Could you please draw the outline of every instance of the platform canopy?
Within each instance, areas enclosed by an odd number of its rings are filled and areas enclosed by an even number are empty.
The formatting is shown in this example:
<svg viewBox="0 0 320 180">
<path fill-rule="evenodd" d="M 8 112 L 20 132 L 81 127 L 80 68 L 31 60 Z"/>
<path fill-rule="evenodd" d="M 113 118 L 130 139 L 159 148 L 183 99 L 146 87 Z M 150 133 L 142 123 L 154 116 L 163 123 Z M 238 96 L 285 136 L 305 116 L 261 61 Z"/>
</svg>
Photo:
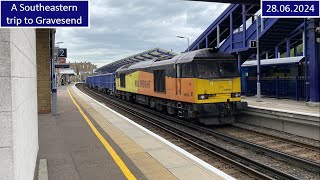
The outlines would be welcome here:
<svg viewBox="0 0 320 180">
<path fill-rule="evenodd" d="M 59 74 L 60 74 L 63 75 L 61 74 L 70 75 L 76 75 L 75 71 L 73 69 L 69 68 L 63 69 L 64 68 L 60 69 L 59 70 Z"/>
<path fill-rule="evenodd" d="M 299 56 L 295 57 L 289 57 L 283 58 L 267 59 L 261 59 L 261 65 L 272 65 L 287 64 L 298 63 L 304 59 L 306 57 L 302 56 Z M 257 60 L 247 60 L 240 66 L 243 67 L 248 67 L 257 66 Z"/>
<path fill-rule="evenodd" d="M 190 1 L 200 1 L 209 2 L 224 3 L 236 4 L 240 4 L 253 5 L 260 6 L 260 0 L 187 0 Z"/>
<path fill-rule="evenodd" d="M 158 48 L 154 48 L 143 52 L 138 53 L 133 55 L 116 61 L 99 68 L 94 72 L 99 73 L 110 73 L 114 72 L 119 68 L 122 66 L 132 64 L 138 62 L 149 60 L 154 60 L 167 59 L 173 57 L 178 54 L 171 51 L 166 50 Z"/>
</svg>

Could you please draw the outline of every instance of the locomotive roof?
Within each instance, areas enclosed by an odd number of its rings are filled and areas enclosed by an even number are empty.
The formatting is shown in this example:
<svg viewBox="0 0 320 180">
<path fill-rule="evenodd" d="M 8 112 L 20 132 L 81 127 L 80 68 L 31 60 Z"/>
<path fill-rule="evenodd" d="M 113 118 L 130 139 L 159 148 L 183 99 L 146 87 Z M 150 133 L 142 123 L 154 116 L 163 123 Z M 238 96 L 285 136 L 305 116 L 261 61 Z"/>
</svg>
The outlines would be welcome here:
<svg viewBox="0 0 320 180">
<path fill-rule="evenodd" d="M 227 60 L 235 60 L 235 57 L 229 53 L 217 52 L 217 49 L 207 48 L 206 49 L 202 49 L 184 53 L 177 55 L 170 59 L 162 60 L 150 60 L 136 63 L 129 66 L 123 66 L 117 69 L 116 72 L 120 71 L 138 69 L 142 68 L 153 67 L 171 64 L 176 64 L 187 63 L 196 60 L 222 60 L 220 59 Z"/>
</svg>

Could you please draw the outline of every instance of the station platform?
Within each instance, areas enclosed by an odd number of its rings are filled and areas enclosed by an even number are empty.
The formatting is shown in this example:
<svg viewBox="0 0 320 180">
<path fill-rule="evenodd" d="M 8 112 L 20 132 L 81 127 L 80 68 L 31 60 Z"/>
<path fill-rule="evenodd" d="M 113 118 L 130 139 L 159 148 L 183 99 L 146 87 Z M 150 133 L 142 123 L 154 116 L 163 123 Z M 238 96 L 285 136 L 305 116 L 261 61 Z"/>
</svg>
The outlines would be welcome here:
<svg viewBox="0 0 320 180">
<path fill-rule="evenodd" d="M 39 148 L 38 159 L 43 162 L 46 162 L 45 166 L 46 170 L 39 170 L 39 172 L 47 172 L 47 176 L 50 180 L 67 179 L 203 179 L 233 179 L 232 177 L 217 169 L 146 129 L 127 118 L 91 98 L 78 90 L 73 84 L 68 87 L 60 87 L 58 90 L 58 113 L 55 115 L 39 115 Z"/>
<path fill-rule="evenodd" d="M 241 101 L 248 102 L 249 107 L 256 108 L 267 109 L 275 111 L 292 113 L 293 114 L 297 114 L 309 116 L 320 117 L 320 107 L 307 106 L 306 102 L 287 99 L 266 98 L 262 98 L 262 102 L 256 102 L 256 97 L 243 97 Z"/>
<path fill-rule="evenodd" d="M 245 111 L 243 111 L 244 116 L 240 116 L 239 121 L 250 124 L 282 131 L 296 135 L 310 138 L 320 140 L 320 108 L 318 107 L 307 106 L 306 102 L 291 100 L 287 99 L 265 98 L 261 98 L 262 102 L 257 102 L 255 97 L 242 97 L 242 101 L 248 103 L 248 109 Z"/>
</svg>

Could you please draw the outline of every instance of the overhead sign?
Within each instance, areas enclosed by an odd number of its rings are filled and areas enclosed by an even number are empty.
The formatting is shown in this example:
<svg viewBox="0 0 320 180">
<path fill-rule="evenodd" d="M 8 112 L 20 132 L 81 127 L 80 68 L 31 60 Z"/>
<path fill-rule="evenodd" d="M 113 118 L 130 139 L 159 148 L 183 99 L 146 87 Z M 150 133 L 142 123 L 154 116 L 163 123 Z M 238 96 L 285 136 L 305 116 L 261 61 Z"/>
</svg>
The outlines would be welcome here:
<svg viewBox="0 0 320 180">
<path fill-rule="evenodd" d="M 316 18 L 320 17 L 320 4 L 319 0 L 261 0 L 262 14 L 261 14 L 263 18 Z"/>
<path fill-rule="evenodd" d="M 58 57 L 62 57 L 67 58 L 67 49 L 65 48 L 59 48 L 58 51 Z"/>
<path fill-rule="evenodd" d="M 55 68 L 70 68 L 70 65 L 68 64 L 55 64 Z"/>
<path fill-rule="evenodd" d="M 36 1 L 6 0 L 0 0 L 1 6 L 1 27 L 23 27 L 46 28 L 69 27 L 89 27 L 89 4 L 88 0 L 70 1 L 55 1 L 40 0 Z"/>
<path fill-rule="evenodd" d="M 253 40 L 250 40 L 249 45 L 250 48 L 257 48 L 257 41 Z"/>
</svg>

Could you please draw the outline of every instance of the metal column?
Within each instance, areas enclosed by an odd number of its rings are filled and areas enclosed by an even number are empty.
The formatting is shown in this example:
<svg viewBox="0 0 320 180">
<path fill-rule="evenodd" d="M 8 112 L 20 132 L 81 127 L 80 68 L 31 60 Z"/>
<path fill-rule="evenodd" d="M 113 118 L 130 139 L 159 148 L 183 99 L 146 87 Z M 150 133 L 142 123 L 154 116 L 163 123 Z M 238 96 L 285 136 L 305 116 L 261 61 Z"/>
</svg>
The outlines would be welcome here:
<svg viewBox="0 0 320 180">
<path fill-rule="evenodd" d="M 233 47 L 233 30 L 234 32 L 233 27 L 233 15 L 231 11 L 230 16 L 230 28 L 229 26 L 230 30 L 230 48 L 232 51 Z"/>
<path fill-rule="evenodd" d="M 279 58 L 279 46 L 276 46 L 275 49 L 275 58 Z"/>
<path fill-rule="evenodd" d="M 221 47 L 220 46 L 220 27 L 218 24 L 217 29 L 217 48 Z"/>
<path fill-rule="evenodd" d="M 243 30 L 243 47 L 246 47 L 246 5 L 242 5 L 242 16 Z"/>
<path fill-rule="evenodd" d="M 209 37 L 206 37 L 205 42 L 205 47 L 208 48 L 209 47 L 208 38 Z"/>
<path fill-rule="evenodd" d="M 241 63 L 242 59 L 241 61 L 241 55 L 242 54 L 238 53 L 238 71 L 241 72 L 241 65 L 242 61 Z M 241 73 L 240 74 L 241 76 Z"/>
<path fill-rule="evenodd" d="M 307 43 L 306 39 L 307 35 L 307 21 L 308 20 L 304 19 L 304 30 L 302 35 L 303 41 L 303 56 L 307 57 L 305 59 L 305 100 L 308 101 L 309 101 L 310 82 L 309 81 L 309 58 L 307 56 Z"/>
<path fill-rule="evenodd" d="M 309 19 L 308 22 L 308 29 L 307 48 L 308 48 L 307 53 L 307 58 L 309 62 L 310 80 L 310 102 L 315 103 L 319 103 L 320 101 L 320 85 L 319 81 L 320 75 L 320 44 L 316 42 L 316 38 L 317 36 L 316 31 L 316 27 L 320 27 L 318 19 Z"/>
<path fill-rule="evenodd" d="M 259 45 L 260 47 L 259 42 L 259 19 L 257 15 L 256 24 L 256 36 L 257 52 L 256 56 L 257 60 L 257 97 L 256 101 L 259 102 L 263 101 L 261 99 L 261 82 L 260 84 L 261 76 L 261 69 L 260 58 Z"/>
<path fill-rule="evenodd" d="M 287 39 L 286 42 L 286 57 L 290 57 L 290 48 L 291 44 L 290 43 L 290 39 Z"/>
</svg>

